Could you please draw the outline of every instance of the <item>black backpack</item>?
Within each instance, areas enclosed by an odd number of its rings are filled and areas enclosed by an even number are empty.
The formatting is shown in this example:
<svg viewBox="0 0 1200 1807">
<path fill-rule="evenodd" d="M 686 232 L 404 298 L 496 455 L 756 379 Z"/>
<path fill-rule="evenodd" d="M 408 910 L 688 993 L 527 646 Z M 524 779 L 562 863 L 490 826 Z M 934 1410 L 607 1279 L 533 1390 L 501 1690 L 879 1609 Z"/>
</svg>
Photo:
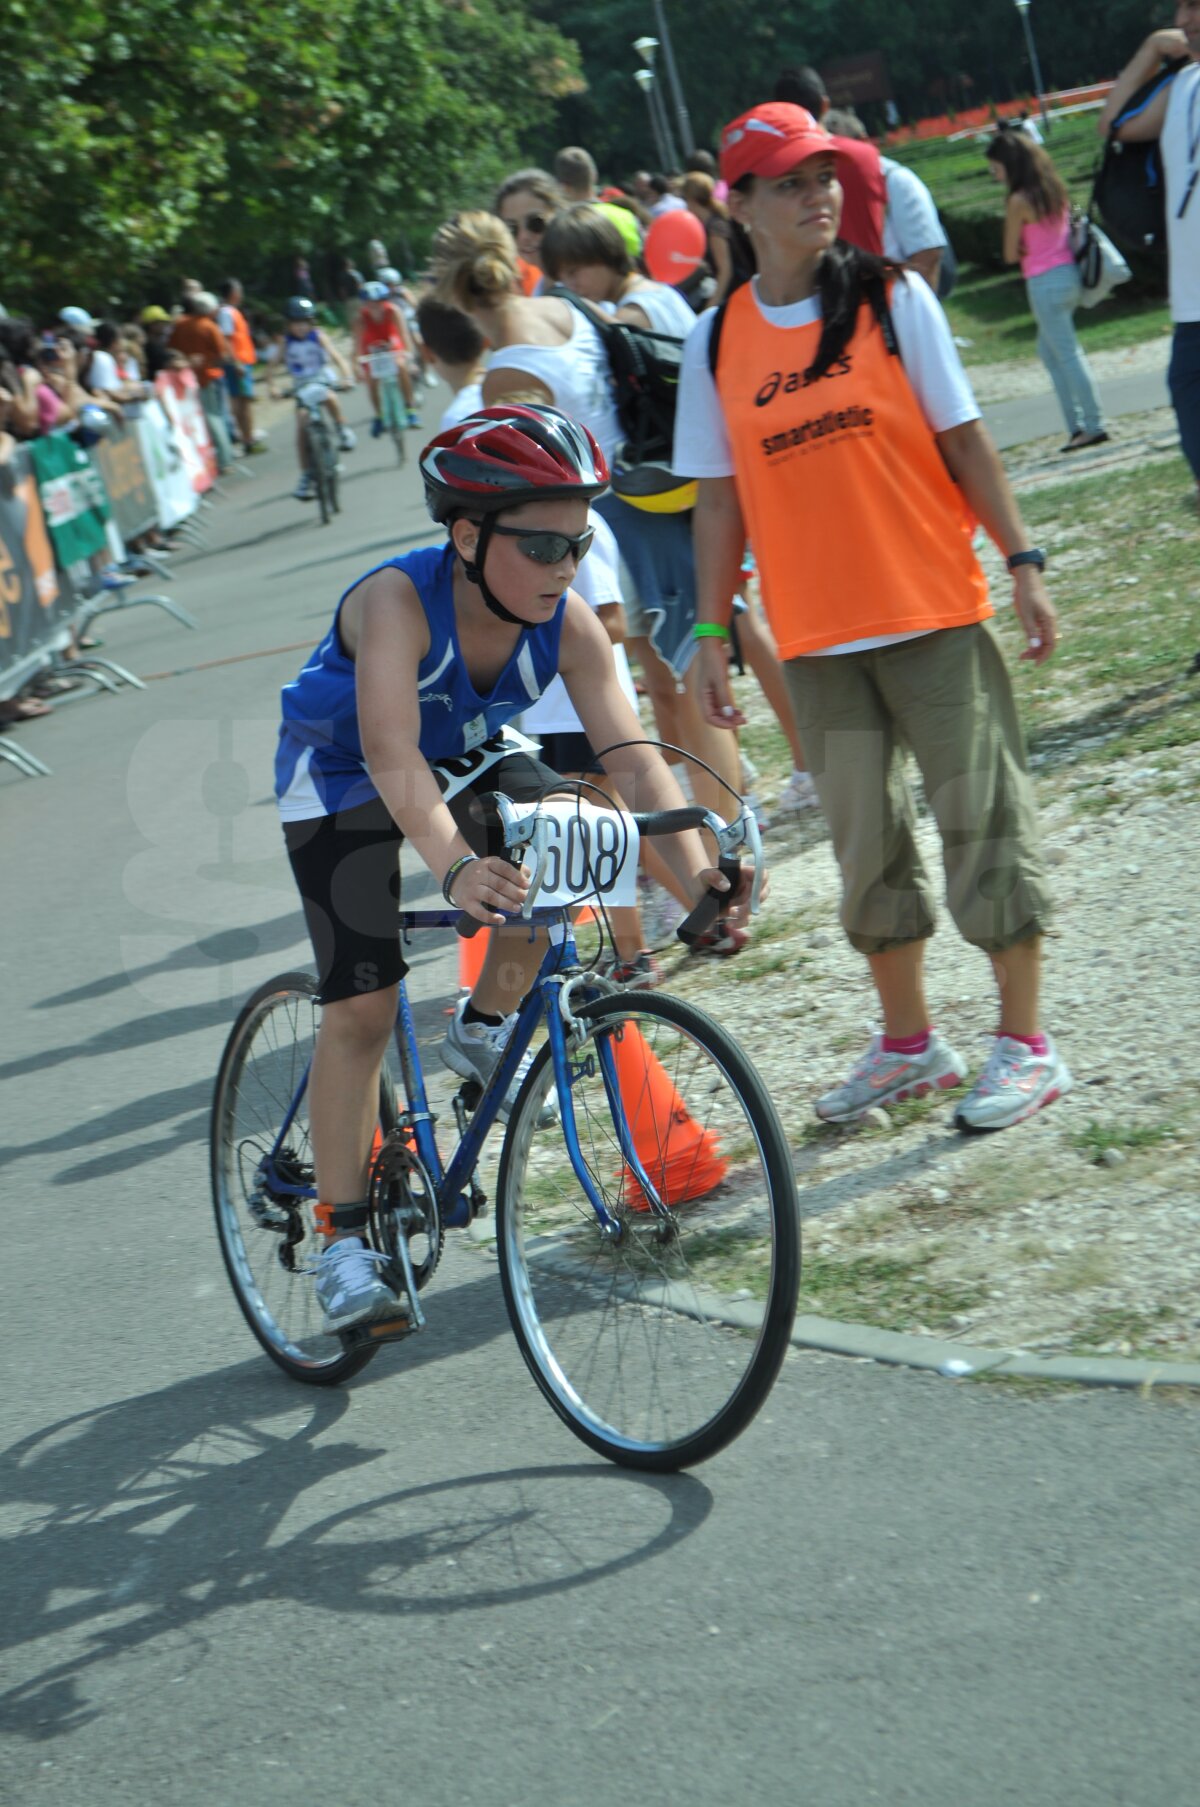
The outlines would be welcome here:
<svg viewBox="0 0 1200 1807">
<path fill-rule="evenodd" d="M 1127 254 L 1162 262 L 1166 259 L 1166 201 L 1159 141 L 1120 142 L 1113 134 L 1122 125 L 1141 114 L 1187 64 L 1185 59 L 1169 65 L 1136 92 L 1113 122 L 1094 181 L 1091 207 L 1118 248 Z"/>
<path fill-rule="evenodd" d="M 671 472 L 675 415 L 685 339 L 654 332 L 601 314 L 564 287 L 556 286 L 547 293 L 572 305 L 590 321 L 600 335 L 606 353 L 622 440 L 613 460 L 612 491 L 624 500 L 653 512 L 681 513 L 694 504 L 694 485 L 683 482 Z M 636 292 L 629 300 L 636 305 Z"/>
</svg>

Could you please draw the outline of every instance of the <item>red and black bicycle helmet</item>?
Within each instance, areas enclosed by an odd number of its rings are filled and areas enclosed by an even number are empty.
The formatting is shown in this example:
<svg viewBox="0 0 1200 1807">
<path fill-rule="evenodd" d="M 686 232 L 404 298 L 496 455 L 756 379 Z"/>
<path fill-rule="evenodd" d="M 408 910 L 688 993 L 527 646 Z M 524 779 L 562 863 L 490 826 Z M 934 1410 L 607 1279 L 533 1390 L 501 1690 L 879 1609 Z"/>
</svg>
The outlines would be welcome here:
<svg viewBox="0 0 1200 1807">
<path fill-rule="evenodd" d="M 538 500 L 593 499 L 609 488 L 609 472 L 603 455 L 590 430 L 553 407 L 513 404 L 483 408 L 434 438 L 421 454 L 420 468 L 425 484 L 427 505 L 435 522 L 445 525 L 458 515 L 483 516 Z"/>
</svg>

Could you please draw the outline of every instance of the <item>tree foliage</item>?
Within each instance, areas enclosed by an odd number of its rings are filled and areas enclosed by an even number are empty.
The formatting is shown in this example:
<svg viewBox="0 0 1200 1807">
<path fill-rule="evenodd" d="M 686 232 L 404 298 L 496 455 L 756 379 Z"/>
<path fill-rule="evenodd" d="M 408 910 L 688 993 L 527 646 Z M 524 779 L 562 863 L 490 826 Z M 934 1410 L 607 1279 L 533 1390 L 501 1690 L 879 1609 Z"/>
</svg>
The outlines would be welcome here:
<svg viewBox="0 0 1200 1807">
<path fill-rule="evenodd" d="M 177 273 L 189 260 L 208 272 L 236 264 L 253 278 L 291 251 L 360 246 L 365 238 L 424 228 L 501 175 L 579 79 L 577 50 L 518 0 L 257 0 L 231 8 L 220 0 L 54 0 L 1 0 L 6 53 L 0 84 L 0 160 L 6 192 L 0 223 L 3 298 L 9 307 L 61 305 L 65 286 L 92 306 L 139 297 L 156 274 Z"/>
<path fill-rule="evenodd" d="M 0 0 L 5 56 L 0 68 L 0 271 L 0 300 L 37 311 L 60 305 L 65 293 L 93 307 L 173 294 L 184 271 L 213 279 L 226 270 L 277 294 L 296 251 L 361 250 L 367 237 L 419 247 L 446 211 L 484 198 L 504 171 L 570 141 L 587 145 L 610 176 L 658 162 L 644 99 L 634 83 L 636 37 L 657 34 L 650 0 L 270 0 L 53 0 Z M 901 111 L 909 118 L 1029 92 L 1032 87 L 1018 11 L 1011 0 L 964 8 L 960 0 L 798 0 L 774 9 L 756 0 L 664 0 L 697 143 L 714 146 L 721 123 L 770 94 L 781 66 L 882 50 Z M 1158 0 L 1035 0 L 1030 14 L 1048 87 L 1073 86 L 1112 75 L 1163 13 Z"/>
<path fill-rule="evenodd" d="M 1011 0 L 970 7 L 957 0 L 792 0 L 788 7 L 764 8 L 759 0 L 665 0 L 665 10 L 697 144 L 715 146 L 721 123 L 771 95 L 780 68 L 802 62 L 822 68 L 834 60 L 877 50 L 884 54 L 901 114 L 912 119 L 1030 93 L 1032 84 L 1019 12 Z M 562 103 L 558 141 L 586 143 L 606 171 L 617 175 L 657 160 L 646 103 L 631 77 L 641 65 L 631 46 L 640 35 L 658 35 L 649 0 L 533 0 L 534 9 L 580 45 L 587 90 Z M 1167 11 L 1155 0 L 1058 0 L 1052 5 L 1035 0 L 1030 13 L 1045 82 L 1050 89 L 1082 85 L 1114 76 L 1147 32 L 1163 24 Z M 671 112 L 660 52 L 659 74 Z"/>
</svg>

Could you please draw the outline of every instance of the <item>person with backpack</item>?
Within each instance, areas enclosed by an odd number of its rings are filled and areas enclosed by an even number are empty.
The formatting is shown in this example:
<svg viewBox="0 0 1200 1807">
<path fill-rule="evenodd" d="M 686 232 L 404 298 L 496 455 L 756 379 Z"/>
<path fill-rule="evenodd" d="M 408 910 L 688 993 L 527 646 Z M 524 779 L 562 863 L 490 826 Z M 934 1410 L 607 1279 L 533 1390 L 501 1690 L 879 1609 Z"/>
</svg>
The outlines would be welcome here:
<svg viewBox="0 0 1200 1807">
<path fill-rule="evenodd" d="M 1109 441 L 1099 395 L 1074 326 L 1074 312 L 1081 302 L 1082 285 L 1073 249 L 1069 192 L 1046 150 L 1018 130 L 999 128 L 987 142 L 985 154 L 993 176 L 1006 185 L 1007 195 L 1003 233 L 1003 254 L 1006 264 L 1020 264 L 1032 315 L 1038 327 L 1037 351 L 1050 377 L 1063 415 L 1069 439 L 1059 450 L 1070 453 Z"/>
<path fill-rule="evenodd" d="M 602 317 L 557 295 L 526 296 L 521 293 L 513 239 L 494 215 L 478 211 L 458 214 L 436 231 L 430 253 L 435 296 L 470 314 L 492 347 L 482 391 L 485 406 L 516 402 L 557 408 L 592 432 L 610 466 L 617 462 L 625 441 Z M 736 742 L 703 720 L 690 671 L 694 652 L 695 574 L 688 514 L 647 512 L 610 493 L 596 504 L 614 533 L 663 664 L 675 707 L 673 722 L 678 745 L 714 767 L 724 782 L 714 780 L 699 766 L 691 767 L 696 801 L 719 812 L 740 779 Z M 741 926 L 717 924 L 710 952 L 737 952 L 747 935 Z M 667 343 L 679 357 L 679 341 Z"/>
<path fill-rule="evenodd" d="M 935 297 L 926 283 L 894 263 L 838 241 L 841 198 L 835 143 L 805 109 L 766 103 L 724 128 L 721 159 L 733 213 L 751 234 L 759 271 L 724 307 L 702 316 L 685 349 L 675 440 L 675 472 L 700 480 L 694 523 L 699 588 L 697 629 L 702 703 L 711 722 L 738 725 L 724 653 L 744 544 L 750 538 L 802 745 L 842 873 L 842 928 L 869 964 L 884 1023 L 850 1073 L 815 1103 L 822 1120 L 852 1122 L 873 1108 L 959 1085 L 968 1063 L 933 1026 L 924 989 L 924 946 L 934 927 L 934 899 L 916 847 L 914 807 L 902 767 L 906 748 L 914 754 L 942 843 L 949 909 L 963 938 L 989 956 L 1000 1000 L 992 1054 L 955 1117 L 965 1131 L 999 1130 L 1024 1120 L 1071 1088 L 1071 1074 L 1039 1021 L 1040 949 L 1052 907 L 1039 855 L 1032 788 L 1013 696 L 972 536 L 980 523 L 1007 560 L 1026 659 L 1040 665 L 1054 653 L 1058 624 L 1041 576 L 1046 554 L 1032 546 Z"/>
<path fill-rule="evenodd" d="M 1200 507 L 1200 198 L 1196 192 L 1200 170 L 1200 0 L 1178 0 L 1175 29 L 1151 33 L 1117 79 L 1099 119 L 1102 136 L 1114 128 L 1117 140 L 1136 144 L 1158 138 L 1164 179 L 1169 298 L 1173 335 L 1168 385 L 1177 419 L 1183 451 L 1197 486 L 1196 501 Z M 1189 58 L 1173 79 L 1165 79 L 1145 105 L 1135 112 L 1130 104 L 1137 93 L 1168 65 Z"/>
</svg>

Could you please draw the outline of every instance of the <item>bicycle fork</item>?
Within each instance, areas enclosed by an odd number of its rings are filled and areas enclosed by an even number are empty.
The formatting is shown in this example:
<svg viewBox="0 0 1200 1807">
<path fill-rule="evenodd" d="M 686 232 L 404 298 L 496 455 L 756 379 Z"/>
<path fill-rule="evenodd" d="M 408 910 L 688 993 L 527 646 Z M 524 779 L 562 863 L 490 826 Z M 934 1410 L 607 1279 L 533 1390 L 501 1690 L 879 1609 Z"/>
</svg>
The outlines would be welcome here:
<svg viewBox="0 0 1200 1807">
<path fill-rule="evenodd" d="M 572 1098 L 572 1059 L 561 1009 L 548 1013 L 548 1030 L 553 1065 L 560 1104 L 562 1132 L 575 1175 L 596 1214 L 602 1234 L 616 1241 L 625 1233 L 623 1224 L 607 1207 L 596 1186 L 580 1146 Z M 649 1213 L 669 1221 L 671 1215 L 649 1176 L 633 1138 L 620 1088 L 612 1046 L 612 1030 L 594 1037 L 586 1061 L 597 1059 L 623 1163 L 643 1192 Z M 583 1076 L 591 1076 L 585 1063 Z"/>
</svg>

